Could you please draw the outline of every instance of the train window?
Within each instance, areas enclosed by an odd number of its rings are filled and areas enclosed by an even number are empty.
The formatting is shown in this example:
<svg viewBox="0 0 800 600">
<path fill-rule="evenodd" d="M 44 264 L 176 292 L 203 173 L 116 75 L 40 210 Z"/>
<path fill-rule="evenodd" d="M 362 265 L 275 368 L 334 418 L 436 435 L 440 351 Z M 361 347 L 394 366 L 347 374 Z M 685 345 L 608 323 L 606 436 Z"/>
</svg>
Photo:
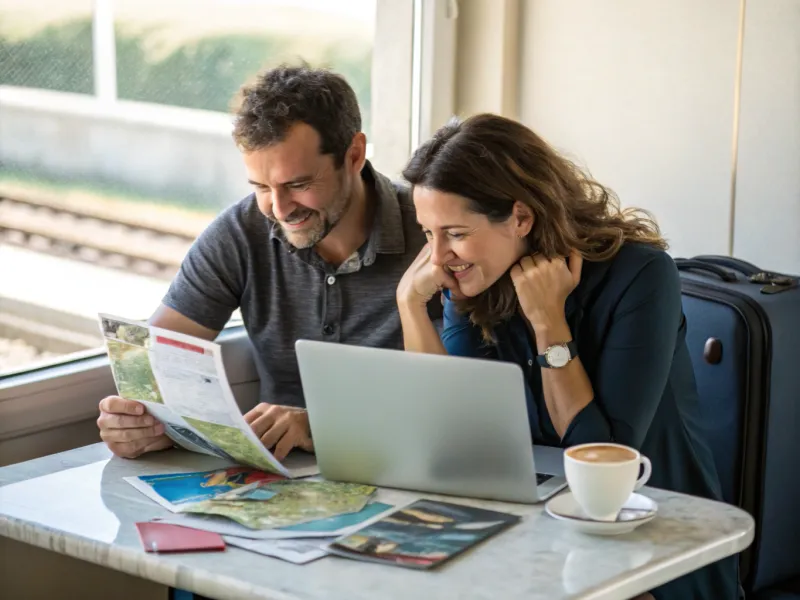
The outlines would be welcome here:
<svg viewBox="0 0 800 600">
<path fill-rule="evenodd" d="M 145 320 L 156 307 L 194 238 L 220 211 L 250 192 L 240 157 L 231 139 L 230 104 L 240 85 L 264 68 L 288 62 L 327 66 L 344 75 L 357 93 L 368 139 L 373 139 L 372 73 L 377 59 L 400 64 L 390 56 L 393 47 L 406 52 L 390 35 L 375 34 L 382 12 L 400 10 L 388 0 L 126 0 L 0 0 L 0 259 L 0 377 L 102 351 L 97 312 Z M 389 140 L 387 146 L 408 148 L 408 140 Z M 397 74 L 403 86 L 411 76 L 410 68 Z M 400 30 L 398 19 L 391 17 L 391 32 Z M 410 41 L 413 21 L 408 10 L 407 31 Z"/>
</svg>

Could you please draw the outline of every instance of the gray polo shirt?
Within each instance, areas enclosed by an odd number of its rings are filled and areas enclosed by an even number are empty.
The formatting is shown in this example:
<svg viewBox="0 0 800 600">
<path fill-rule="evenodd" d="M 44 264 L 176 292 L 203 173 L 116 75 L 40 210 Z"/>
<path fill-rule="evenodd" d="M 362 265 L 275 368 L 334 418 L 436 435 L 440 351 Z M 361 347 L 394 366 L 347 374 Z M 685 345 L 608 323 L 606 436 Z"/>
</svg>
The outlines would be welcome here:
<svg viewBox="0 0 800 600">
<path fill-rule="evenodd" d="M 425 243 L 408 189 L 381 175 L 367 162 L 361 174 L 365 184 L 376 191 L 374 222 L 367 242 L 349 259 L 337 268 L 323 261 L 313 248 L 298 250 L 286 241 L 279 226 L 272 223 L 259 211 L 254 193 L 222 212 L 197 239 L 186 256 L 163 301 L 165 305 L 208 328 L 221 331 L 235 309 L 240 308 L 245 326 L 256 351 L 256 360 L 261 379 L 261 401 L 276 404 L 304 406 L 294 343 L 300 338 L 386 348 L 402 348 L 402 335 L 395 297 L 397 283 Z M 431 302 L 431 311 L 441 310 L 440 302 Z"/>
</svg>

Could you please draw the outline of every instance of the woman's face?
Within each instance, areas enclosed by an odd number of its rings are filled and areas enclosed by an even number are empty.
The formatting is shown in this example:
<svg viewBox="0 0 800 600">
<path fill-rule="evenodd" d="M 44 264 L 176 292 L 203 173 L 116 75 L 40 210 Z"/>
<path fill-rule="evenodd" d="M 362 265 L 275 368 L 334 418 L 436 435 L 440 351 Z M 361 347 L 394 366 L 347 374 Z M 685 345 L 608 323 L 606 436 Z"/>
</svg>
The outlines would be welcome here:
<svg viewBox="0 0 800 600">
<path fill-rule="evenodd" d="M 529 209 L 519 202 L 515 204 L 512 214 L 505 222 L 491 223 L 487 217 L 469 210 L 467 200 L 461 196 L 415 185 L 413 196 L 418 220 L 430 243 L 432 263 L 450 272 L 458 281 L 460 293 L 469 297 L 476 296 L 494 284 L 526 251 L 526 237 L 533 224 L 533 216 Z"/>
</svg>

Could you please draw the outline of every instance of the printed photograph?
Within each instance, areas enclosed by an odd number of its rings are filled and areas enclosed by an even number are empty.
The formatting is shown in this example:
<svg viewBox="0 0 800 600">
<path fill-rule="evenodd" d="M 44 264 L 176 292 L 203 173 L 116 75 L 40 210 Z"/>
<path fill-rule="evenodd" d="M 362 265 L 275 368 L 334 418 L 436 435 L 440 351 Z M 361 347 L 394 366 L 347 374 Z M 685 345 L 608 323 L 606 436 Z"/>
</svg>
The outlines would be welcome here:
<svg viewBox="0 0 800 600">
<path fill-rule="evenodd" d="M 149 339 L 149 329 L 135 324 L 122 322 L 102 316 L 101 321 L 104 336 L 108 339 L 114 339 L 123 342 L 141 347 L 146 347 Z"/>
<path fill-rule="evenodd" d="M 206 500 L 253 483 L 275 481 L 283 479 L 282 475 L 271 474 L 245 467 L 231 467 L 224 469 L 200 472 L 139 476 L 140 480 L 148 485 L 159 495 L 172 504 L 178 505 Z"/>
<path fill-rule="evenodd" d="M 163 399 L 152 369 L 148 351 L 145 347 L 107 338 L 106 344 L 112 371 L 119 395 L 124 399 L 153 402 L 163 404 Z"/>
<path fill-rule="evenodd" d="M 276 468 L 256 445 L 243 432 L 236 428 L 209 422 L 185 416 L 185 420 L 218 447 L 231 456 L 238 462 L 271 472 L 276 472 Z"/>
<path fill-rule="evenodd" d="M 372 486 L 348 483 L 297 481 L 284 480 L 259 486 L 278 493 L 265 501 L 232 500 L 222 499 L 205 501 L 185 507 L 184 512 L 223 516 L 252 529 L 269 529 L 294 525 L 349 513 L 356 513 L 364 509 L 376 488 Z"/>
</svg>

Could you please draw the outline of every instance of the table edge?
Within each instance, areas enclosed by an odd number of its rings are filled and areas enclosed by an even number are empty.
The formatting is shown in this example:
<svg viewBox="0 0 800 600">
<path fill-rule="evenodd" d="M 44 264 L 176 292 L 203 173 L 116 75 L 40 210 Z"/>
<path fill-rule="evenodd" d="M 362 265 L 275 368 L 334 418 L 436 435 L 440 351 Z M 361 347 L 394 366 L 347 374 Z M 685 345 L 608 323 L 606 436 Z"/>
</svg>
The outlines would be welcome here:
<svg viewBox="0 0 800 600">
<path fill-rule="evenodd" d="M 611 582 L 601 590 L 592 591 L 577 597 L 581 600 L 617 600 L 621 598 L 631 598 L 723 559 L 740 553 L 751 545 L 755 536 L 755 521 L 750 514 L 738 507 L 734 507 L 749 519 L 747 529 L 736 531 L 719 540 L 694 549 L 680 556 L 661 560 L 640 568 L 626 581 Z M 694 568 L 688 571 L 682 568 L 689 561 Z"/>
<path fill-rule="evenodd" d="M 60 531 L 45 525 L 0 514 L 0 535 L 67 556 L 172 587 L 183 589 L 224 600 L 255 598 L 267 600 L 297 600 L 297 596 L 261 586 L 257 588 L 230 576 L 213 574 L 201 569 L 195 569 L 165 561 L 138 548 L 102 542 L 73 533 Z M 748 526 L 676 557 L 661 560 L 637 569 L 621 580 L 610 580 L 601 589 L 590 590 L 574 598 L 582 600 L 610 600 L 633 597 L 681 576 L 746 549 L 754 540 L 755 522 L 751 515 L 737 507 L 733 507 L 747 518 Z M 225 551 L 246 552 L 237 548 L 229 548 Z M 688 570 L 683 569 L 688 562 L 695 568 Z"/>
<path fill-rule="evenodd" d="M 249 584 L 227 575 L 210 574 L 206 570 L 192 568 L 162 560 L 155 554 L 148 553 L 139 548 L 102 542 L 73 533 L 60 531 L 45 525 L 0 514 L 0 536 L 47 550 L 66 556 L 167 586 L 181 589 L 223 600 L 239 600 L 246 598 L 265 600 L 297 600 L 298 596 L 260 586 L 256 589 Z M 227 547 L 225 552 L 248 552 L 239 548 Z M 22 529 L 23 535 L 16 534 L 15 528 Z"/>
</svg>

